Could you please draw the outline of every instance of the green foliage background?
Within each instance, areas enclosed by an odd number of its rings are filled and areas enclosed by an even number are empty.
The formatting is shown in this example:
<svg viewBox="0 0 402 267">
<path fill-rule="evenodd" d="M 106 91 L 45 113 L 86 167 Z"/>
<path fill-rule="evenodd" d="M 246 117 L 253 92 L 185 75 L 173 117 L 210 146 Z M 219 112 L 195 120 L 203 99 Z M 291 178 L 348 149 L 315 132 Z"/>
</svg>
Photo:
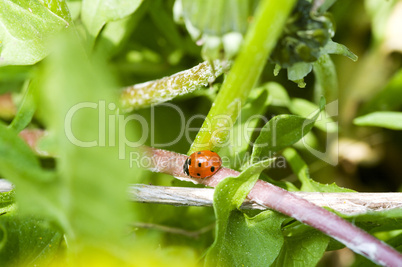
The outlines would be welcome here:
<svg viewBox="0 0 402 267">
<path fill-rule="evenodd" d="M 325 266 L 349 252 L 337 251 L 342 245 L 317 231 L 273 211 L 257 212 L 240 212 L 239 207 L 256 179 L 264 179 L 292 191 L 343 192 L 364 191 L 401 191 L 402 125 L 402 90 L 401 47 L 397 40 L 399 35 L 390 29 L 389 18 L 401 11 L 397 1 L 337 1 L 331 9 L 323 28 L 328 31 L 336 23 L 335 35 L 329 36 L 325 48 L 314 47 L 312 54 L 318 57 L 318 61 L 295 62 L 293 66 L 282 65 L 287 71 L 280 71 L 272 62 L 278 63 L 282 47 L 277 46 L 264 68 L 256 86 L 250 93 L 244 89 L 234 90 L 228 97 L 242 96 L 245 100 L 238 121 L 232 128 L 233 139 L 219 153 L 231 159 L 227 166 L 244 172 L 237 178 L 225 179 L 217 188 L 214 208 L 180 207 L 151 204 L 127 203 L 127 186 L 131 183 L 148 183 L 158 185 L 195 186 L 164 175 L 130 167 L 129 156 L 130 148 L 115 146 L 123 136 L 129 140 L 137 140 L 145 130 L 133 122 L 121 128 L 118 121 L 126 116 L 117 112 L 119 88 L 163 77 L 193 67 L 204 60 L 219 57 L 234 59 L 255 12 L 259 7 L 259 1 L 171 1 L 154 0 L 144 1 L 86 0 L 81 1 L 3 0 L 0 5 L 0 95 L 11 93 L 19 111 L 13 112 L 0 101 L 0 175 L 15 184 L 15 191 L 0 194 L 0 266 L 196 266 L 205 264 L 209 266 Z M 161 105 L 134 111 L 148 122 L 150 135 L 146 136 L 146 144 L 186 154 L 203 122 L 199 118 L 191 123 L 190 141 L 180 133 L 181 120 L 176 111 Z M 402 211 L 394 210 L 346 218 L 402 251 Z M 219 77 L 212 88 L 206 87 L 171 101 L 183 111 L 186 121 L 194 115 L 207 115 L 225 78 Z M 322 151 L 326 148 L 327 134 L 339 135 L 338 165 L 333 166 L 315 158 L 299 140 L 303 137 L 310 147 Z M 79 103 L 97 103 L 74 116 L 71 126 L 77 139 L 88 141 L 98 140 L 97 146 L 90 148 L 76 146 L 67 139 L 65 120 L 71 107 Z M 37 146 L 51 155 L 37 156 L 17 134 L 25 129 L 45 129 L 49 132 Z M 237 142 L 250 125 L 254 128 L 278 127 L 278 147 L 254 147 L 247 145 L 250 140 L 260 144 L 273 139 L 271 132 L 255 132 Z M 263 170 L 263 161 L 233 161 L 238 157 L 271 157 L 273 152 L 283 156 L 288 166 Z M 101 107 L 105 112 L 105 124 L 114 126 L 115 134 L 105 131 L 105 143 L 99 137 L 99 130 L 104 126 L 99 118 Z M 329 117 L 330 110 L 324 110 L 323 95 L 328 103 L 338 100 L 336 116 Z M 374 265 L 357 255 L 345 265 Z M 343 54 L 355 60 L 354 54 L 335 42 L 344 44 L 359 57 L 358 63 L 341 56 L 330 56 L 326 53 Z M 271 119 L 268 123 L 255 118 L 247 126 L 246 121 L 256 114 Z M 162 146 L 178 137 L 179 141 L 167 146 Z M 177 228 L 193 235 L 177 234 Z M 195 43 L 200 37 L 204 42 L 201 47 Z M 273 12 L 284 12 L 279 4 Z M 313 30 L 321 31 L 315 20 Z M 177 11 L 179 3 L 185 10 Z M 244 71 L 254 71 L 244 65 Z"/>
</svg>

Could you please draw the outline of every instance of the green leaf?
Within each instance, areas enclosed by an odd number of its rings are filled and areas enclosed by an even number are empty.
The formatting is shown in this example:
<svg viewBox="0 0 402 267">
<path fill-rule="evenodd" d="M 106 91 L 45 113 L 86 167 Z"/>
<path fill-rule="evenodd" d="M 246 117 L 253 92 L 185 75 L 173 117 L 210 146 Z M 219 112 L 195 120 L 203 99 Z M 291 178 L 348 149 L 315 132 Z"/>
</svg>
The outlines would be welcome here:
<svg viewBox="0 0 402 267">
<path fill-rule="evenodd" d="M 178 26 L 172 18 L 171 10 L 169 13 L 165 7 L 167 1 L 161 0 L 154 0 L 150 2 L 149 12 L 152 19 L 156 26 L 160 31 L 166 39 L 166 40 L 177 48 L 181 48 L 183 43 L 183 38 L 179 30 Z"/>
<path fill-rule="evenodd" d="M 132 34 L 135 29 L 148 10 L 148 3 L 150 2 L 145 2 L 136 10 L 136 14 L 133 16 L 128 16 L 122 19 L 114 21 L 108 22 L 100 34 L 97 43 L 96 48 L 100 50 L 101 53 L 106 54 L 111 57 L 118 53 L 122 48 Z"/>
<path fill-rule="evenodd" d="M 322 184 L 315 181 L 310 178 L 309 173 L 308 166 L 298 154 L 296 150 L 292 148 L 286 148 L 282 154 L 286 159 L 292 169 L 293 173 L 295 173 L 302 184 L 301 191 L 310 192 L 356 192 L 350 189 L 339 187 L 334 183 L 329 185 L 327 184 Z"/>
<path fill-rule="evenodd" d="M 267 175 L 264 173 L 262 173 L 260 177 L 260 179 L 268 182 L 272 184 L 282 188 L 288 191 L 294 192 L 299 191 L 300 191 L 293 183 L 285 181 L 278 181 L 271 178 Z"/>
<path fill-rule="evenodd" d="M 1 192 L 0 195 L 0 214 L 3 214 L 11 211 L 15 209 L 15 204 L 14 206 L 15 200 L 15 190 L 12 190 L 8 192 Z"/>
<path fill-rule="evenodd" d="M 55 176 L 53 172 L 43 170 L 40 165 L 38 160 L 31 149 L 27 145 L 12 128 L 8 128 L 0 122 L 0 174 L 15 185 L 17 201 L 22 212 L 48 216 L 49 218 L 63 220 L 58 205 L 59 192 L 55 186 Z M 53 195 L 54 200 L 49 202 L 48 195 Z"/>
<path fill-rule="evenodd" d="M 307 119 L 296 115 L 280 115 L 273 118 L 264 126 L 254 145 L 252 155 L 252 162 L 260 157 L 273 157 L 275 152 L 277 152 L 297 142 L 311 130 L 320 113 L 323 109 L 325 105 L 325 100 L 322 99 L 319 110 L 314 113 L 311 119 Z"/>
<path fill-rule="evenodd" d="M 208 251 L 205 261 L 205 266 L 268 266 L 274 261 L 278 254 L 283 243 L 282 233 L 280 228 L 282 223 L 286 217 L 278 213 L 267 211 L 261 213 L 254 217 L 249 217 L 238 210 L 247 195 L 257 180 L 261 171 L 274 161 L 270 160 L 262 161 L 253 165 L 248 168 L 237 177 L 224 178 L 215 189 L 214 200 L 214 208 L 217 220 L 216 236 L 214 244 Z"/>
<path fill-rule="evenodd" d="M 330 54 L 336 54 L 345 56 L 354 61 L 358 61 L 358 57 L 345 46 L 341 44 L 334 42 L 331 39 L 325 46 L 323 49 L 323 52 Z"/>
<path fill-rule="evenodd" d="M 274 267 L 289 266 L 316 266 L 319 261 L 322 257 L 328 245 L 329 237 L 314 229 L 310 228 L 303 228 L 303 231 L 297 231 L 288 236 L 285 236 L 284 243 L 280 254 L 272 266 Z"/>
<path fill-rule="evenodd" d="M 371 211 L 363 214 L 351 215 L 343 215 L 342 217 L 346 219 L 357 223 L 363 228 L 373 233 L 376 232 L 388 231 L 393 230 L 399 230 L 402 223 L 402 208 L 395 208 L 391 209 L 379 211 Z"/>
<path fill-rule="evenodd" d="M 108 22 L 116 20 L 121 19 L 135 12 L 142 2 L 142 0 L 121 0 L 123 1 L 115 0 L 83 0 L 81 12 L 81 17 L 84 24 L 87 30 L 93 39 L 98 35 L 102 27 Z"/>
<path fill-rule="evenodd" d="M 298 84 L 298 87 L 303 88 L 307 85 L 304 81 L 304 77 L 308 75 L 311 71 L 313 65 L 310 63 L 302 62 L 298 62 L 289 67 L 288 68 L 288 79 Z"/>
<path fill-rule="evenodd" d="M 312 114 L 313 114 L 313 112 L 319 108 L 318 106 L 304 99 L 298 98 L 293 98 L 289 106 L 290 111 L 294 114 L 299 115 L 303 117 L 307 117 Z M 325 110 L 323 110 L 320 114 L 316 121 L 314 125 L 321 130 L 325 132 L 329 132 L 332 133 L 337 131 L 338 129 L 337 125 L 334 122 Z"/>
<path fill-rule="evenodd" d="M 59 0 L 57 1 L 53 0 L 42 0 L 41 2 L 52 12 L 59 17 L 65 20 L 68 24 L 72 23 L 72 19 L 67 5 L 66 0 Z"/>
<path fill-rule="evenodd" d="M 402 98 L 400 97 L 402 94 L 402 70 L 399 70 L 391 79 L 386 86 L 382 89 L 365 104 L 363 106 L 361 110 L 361 114 L 365 114 L 378 111 L 390 111 L 399 109 L 402 105 Z"/>
<path fill-rule="evenodd" d="M 211 60 L 220 59 L 222 55 L 222 50 L 224 58 L 232 58 L 237 54 L 243 41 L 243 36 L 248 28 L 249 22 L 248 18 L 253 15 L 257 2 L 249 1 L 238 1 L 224 0 L 217 2 L 213 0 L 176 0 L 174 7 L 174 14 L 176 21 L 180 21 L 184 23 L 189 33 L 194 41 L 203 40 L 202 56 L 207 60 Z"/>
<path fill-rule="evenodd" d="M 33 64 L 45 57 L 49 51 L 46 43 L 51 36 L 68 26 L 68 22 L 47 8 L 38 0 L 27 1 L 13 0 L 4 0 L 0 2 L 0 66 L 9 65 L 24 65 Z M 18 23 L 16 23 L 16 18 L 18 18 Z"/>
<path fill-rule="evenodd" d="M 354 124 L 361 126 L 373 126 L 386 128 L 394 130 L 402 130 L 402 112 L 387 112 L 383 111 L 385 112 L 374 112 L 354 119 Z"/>
<path fill-rule="evenodd" d="M 34 99 L 34 89 L 35 85 L 31 83 L 31 84 L 27 85 L 27 88 L 15 117 L 11 123 L 9 127 L 13 128 L 15 131 L 19 132 L 23 130 L 31 121 L 35 112 L 36 108 L 36 105 Z"/>
<path fill-rule="evenodd" d="M 318 150 L 319 148 L 319 141 L 316 135 L 311 131 L 310 131 L 300 140 L 291 146 L 297 149 L 303 150 L 307 150 L 306 149 L 311 152 L 312 150 L 309 149 Z"/>
<path fill-rule="evenodd" d="M 57 152 L 56 169 L 59 180 L 59 187 L 63 201 L 60 209 L 65 216 L 64 221 L 58 222 L 64 227 L 71 251 L 84 253 L 85 250 L 95 247 L 108 255 L 128 251 L 121 245 L 125 242 L 121 239 L 129 222 L 130 213 L 128 209 L 127 194 L 128 179 L 137 169 L 130 169 L 130 164 L 124 159 L 126 146 L 122 138 L 125 138 L 124 117 L 117 114 L 117 95 L 113 92 L 116 87 L 107 70 L 102 59 L 94 58 L 94 62 L 89 61 L 80 45 L 74 41 L 75 35 L 69 35 L 59 40 L 58 48 L 47 61 L 42 74 L 43 85 L 41 87 L 38 106 L 45 125 L 54 136 L 54 141 L 57 145 Z M 49 201 L 56 201 L 55 196 L 49 191 Z M 120 129 L 116 126 L 117 121 Z"/>
<path fill-rule="evenodd" d="M 0 170 L 2 175 L 17 186 L 20 182 L 29 181 L 29 182 L 40 181 L 44 182 L 49 181 L 47 176 L 44 176 L 38 160 L 32 151 L 24 141 L 18 136 L 16 131 L 11 128 L 7 128 L 4 124 L 0 123 Z"/>
<path fill-rule="evenodd" d="M 5 67 L 0 67 L 0 94 L 3 94 L 9 92 L 20 92 L 22 87 L 26 80 L 30 78 L 32 66 L 3 66 Z M 1 48 L 1 43 L 0 46 Z"/>
<path fill-rule="evenodd" d="M 319 5 L 318 8 L 317 12 L 320 14 L 324 14 L 336 1 L 337 0 L 325 0 L 319 3 L 316 3 Z"/>
<path fill-rule="evenodd" d="M 264 85 L 267 89 L 268 89 L 270 102 L 271 102 L 271 105 L 277 106 L 288 107 L 290 104 L 290 99 L 288 94 L 285 88 L 281 85 L 278 83 L 270 82 Z"/>
<path fill-rule="evenodd" d="M 52 261 L 58 249 L 63 236 L 63 234 L 49 225 L 43 220 L 27 216 L 18 215 L 14 212 L 10 212 L 0 216 L 0 234 L 3 238 L 0 242 L 0 265 L 5 267 L 10 266 L 45 266 Z"/>
<path fill-rule="evenodd" d="M 338 92 L 338 83 L 336 70 L 333 62 L 328 54 L 323 54 L 317 61 L 313 63 L 313 71 L 315 76 L 314 91 L 314 100 L 318 103 L 321 96 L 324 96 L 328 103 L 335 101 L 339 97 Z"/>
<path fill-rule="evenodd" d="M 74 21 L 78 19 L 80 15 L 82 3 L 81 1 L 67 0 L 66 2 L 68 7 L 71 19 Z"/>
</svg>

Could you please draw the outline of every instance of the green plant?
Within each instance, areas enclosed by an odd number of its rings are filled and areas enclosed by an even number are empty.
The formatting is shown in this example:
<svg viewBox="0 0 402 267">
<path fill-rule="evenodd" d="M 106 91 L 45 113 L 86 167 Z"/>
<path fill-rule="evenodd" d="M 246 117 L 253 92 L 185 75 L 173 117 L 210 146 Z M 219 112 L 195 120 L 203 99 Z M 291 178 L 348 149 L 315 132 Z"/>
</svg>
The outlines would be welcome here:
<svg viewBox="0 0 402 267">
<path fill-rule="evenodd" d="M 394 1 L 376 5 L 366 0 L 367 20 L 372 23 L 373 39 L 363 61 L 333 62 L 329 54 L 342 54 L 356 61 L 356 56 L 344 46 L 335 42 L 335 21 L 341 21 L 341 30 L 357 23 L 345 8 L 359 14 L 360 4 L 339 2 L 333 7 L 335 20 L 327 10 L 336 1 L 219 1 L 205 0 L 147 1 L 85 0 L 79 1 L 21 0 L 3 0 L 0 5 L 0 177 L 11 181 L 16 189 L 0 194 L 0 266 L 7 266 L 161 266 L 260 266 L 325 265 L 324 252 L 347 247 L 378 263 L 391 266 L 400 264 L 402 212 L 401 208 L 354 215 L 333 214 L 293 196 L 288 191 L 327 192 L 357 192 L 335 185 L 334 177 L 353 178 L 354 184 L 344 178 L 336 182 L 360 190 L 356 169 L 378 166 L 388 158 L 374 148 L 360 158 L 343 151 L 338 156 L 332 146 L 347 139 L 358 140 L 376 133 L 390 138 L 397 149 L 381 148 L 400 158 L 401 100 L 402 76 L 398 59 L 380 28 L 398 8 Z M 152 204 L 130 203 L 127 196 L 129 183 L 190 186 L 174 178 L 188 179 L 181 170 L 184 157 L 168 150 L 189 154 L 202 149 L 216 150 L 224 159 L 224 168 L 212 178 L 194 182 L 216 187 L 213 208 L 180 207 Z M 259 212 L 239 209 L 247 196 L 274 210 Z M 348 69 L 338 68 L 342 65 L 358 64 L 360 70 L 348 84 L 344 81 Z M 381 79 L 365 74 L 374 61 L 383 69 Z M 370 190 L 398 190 L 401 180 L 378 187 Z M 209 229 L 216 221 L 215 236 L 211 230 L 199 231 L 198 239 L 178 233 Z M 341 89 L 350 87 L 350 99 L 338 98 L 338 76 Z M 350 221 L 392 246 L 395 250 L 339 218 Z M 357 256 L 354 264 L 375 264 Z M 362 54 L 359 40 L 353 40 L 351 46 Z M 375 247 L 376 253 L 358 244 L 363 242 Z M 287 78 L 279 73 L 280 68 L 287 68 Z M 399 163 L 386 167 L 400 171 Z M 315 178 L 328 177 L 315 182 L 310 176 L 310 171 Z M 383 130 L 361 126 L 373 126 L 387 128 Z"/>
</svg>

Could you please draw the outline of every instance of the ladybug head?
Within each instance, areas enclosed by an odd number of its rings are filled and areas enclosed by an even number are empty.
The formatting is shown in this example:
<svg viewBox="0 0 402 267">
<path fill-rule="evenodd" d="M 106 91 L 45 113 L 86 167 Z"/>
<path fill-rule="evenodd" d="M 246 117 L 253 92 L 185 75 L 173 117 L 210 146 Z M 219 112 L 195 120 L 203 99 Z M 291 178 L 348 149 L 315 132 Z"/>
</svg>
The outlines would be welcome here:
<svg viewBox="0 0 402 267">
<path fill-rule="evenodd" d="M 189 162 L 189 158 L 187 159 L 186 160 L 183 166 L 183 170 L 186 175 L 189 176 L 189 171 L 188 167 L 189 163 L 188 160 Z"/>
</svg>

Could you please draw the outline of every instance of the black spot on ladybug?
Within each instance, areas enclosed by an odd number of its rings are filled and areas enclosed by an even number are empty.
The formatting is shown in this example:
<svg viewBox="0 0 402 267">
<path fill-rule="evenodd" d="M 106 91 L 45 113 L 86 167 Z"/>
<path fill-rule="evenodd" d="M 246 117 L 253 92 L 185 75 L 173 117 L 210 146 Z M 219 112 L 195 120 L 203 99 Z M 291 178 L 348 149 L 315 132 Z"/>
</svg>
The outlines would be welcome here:
<svg viewBox="0 0 402 267">
<path fill-rule="evenodd" d="M 202 167 L 200 166 L 202 165 L 200 161 L 198 164 L 198 167 Z"/>
<path fill-rule="evenodd" d="M 196 153 L 199 154 L 201 154 L 201 152 Z"/>
<path fill-rule="evenodd" d="M 215 167 L 213 165 L 211 168 L 211 172 L 214 172 L 215 171 Z"/>
<path fill-rule="evenodd" d="M 188 161 L 188 165 L 191 165 L 191 158 L 189 158 Z"/>
<path fill-rule="evenodd" d="M 197 175 L 197 176 L 201 176 L 198 172 Z"/>
</svg>

